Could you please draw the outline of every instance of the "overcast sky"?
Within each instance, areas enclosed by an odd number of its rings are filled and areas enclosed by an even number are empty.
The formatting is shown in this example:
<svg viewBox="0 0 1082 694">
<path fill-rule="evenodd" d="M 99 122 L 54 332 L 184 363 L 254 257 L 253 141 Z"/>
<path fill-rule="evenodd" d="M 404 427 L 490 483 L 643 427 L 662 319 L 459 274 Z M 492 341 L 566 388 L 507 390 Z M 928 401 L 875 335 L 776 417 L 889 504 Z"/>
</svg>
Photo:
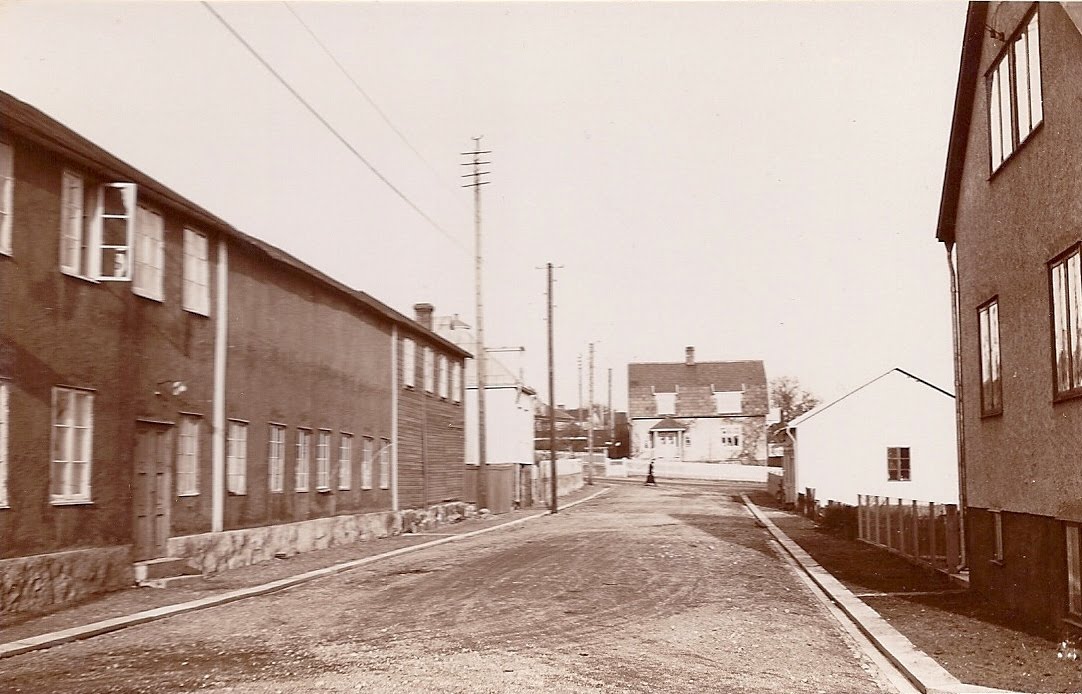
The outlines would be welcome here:
<svg viewBox="0 0 1082 694">
<path fill-rule="evenodd" d="M 948 273 L 944 250 L 933 238 L 966 8 L 962 2 L 814 3 L 475 3 L 225 2 L 211 6 L 403 196 L 399 195 L 346 147 L 201 3 L 36 3 L 0 0 L 0 88 L 40 109 L 226 220 L 408 314 L 419 300 L 474 321 L 472 192 L 459 186 L 472 136 L 483 135 L 493 181 L 483 189 L 485 329 L 489 346 L 526 346 L 526 377 L 547 401 L 543 264 L 556 263 L 557 403 L 578 404 L 576 358 L 597 341 L 598 399 L 604 401 L 606 369 L 614 370 L 614 402 L 625 405 L 627 362 L 681 360 L 685 345 L 695 345 L 699 360 L 763 359 L 769 377 L 791 374 L 824 399 L 836 397 L 897 365 L 952 390 Z"/>
</svg>

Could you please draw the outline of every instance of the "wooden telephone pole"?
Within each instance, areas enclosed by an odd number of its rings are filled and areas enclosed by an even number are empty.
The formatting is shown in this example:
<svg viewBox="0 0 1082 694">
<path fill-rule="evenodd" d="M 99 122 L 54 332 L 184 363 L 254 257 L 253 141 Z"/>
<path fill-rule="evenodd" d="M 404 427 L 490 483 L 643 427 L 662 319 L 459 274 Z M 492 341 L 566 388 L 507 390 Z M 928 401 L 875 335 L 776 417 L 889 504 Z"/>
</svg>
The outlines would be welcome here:
<svg viewBox="0 0 1082 694">
<path fill-rule="evenodd" d="M 472 182 L 463 185 L 474 189 L 475 253 L 476 343 L 475 352 L 477 379 L 478 429 L 478 464 L 476 494 L 476 502 L 478 509 L 485 508 L 487 504 L 486 426 L 485 392 L 486 384 L 486 354 L 484 344 L 482 282 L 481 186 L 490 183 L 480 179 L 491 172 L 481 171 L 481 166 L 490 162 L 481 161 L 480 156 L 492 152 L 480 150 L 480 137 L 474 137 L 474 151 L 463 153 L 463 156 L 472 156 L 472 160 L 462 165 L 473 167 L 473 171 L 462 177 L 472 178 Z"/>
</svg>

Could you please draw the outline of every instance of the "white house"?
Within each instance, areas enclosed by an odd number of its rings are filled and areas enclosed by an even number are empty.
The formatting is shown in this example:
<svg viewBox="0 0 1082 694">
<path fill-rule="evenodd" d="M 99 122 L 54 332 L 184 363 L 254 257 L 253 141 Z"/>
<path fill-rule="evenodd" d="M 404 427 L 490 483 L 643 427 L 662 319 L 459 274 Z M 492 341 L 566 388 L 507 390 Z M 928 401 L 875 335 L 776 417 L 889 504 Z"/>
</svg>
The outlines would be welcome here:
<svg viewBox="0 0 1082 694">
<path fill-rule="evenodd" d="M 523 376 L 518 366 L 524 356 L 522 348 L 499 348 L 485 350 L 485 387 L 486 463 L 534 463 L 536 391 L 523 383 Z M 476 464 L 478 460 L 478 398 L 477 357 L 466 362 L 465 395 L 466 462 Z M 434 331 L 462 348 L 476 349 L 476 340 L 468 326 L 456 317 L 435 317 Z"/>
<path fill-rule="evenodd" d="M 856 506 L 859 494 L 945 503 L 958 503 L 955 403 L 953 395 L 899 368 L 895 368 L 840 398 L 819 406 L 790 422 L 787 432 L 793 441 L 792 470 L 786 477 L 786 500 L 792 502 L 808 488 L 815 489 L 815 499 L 824 505 L 830 500 Z"/>
</svg>

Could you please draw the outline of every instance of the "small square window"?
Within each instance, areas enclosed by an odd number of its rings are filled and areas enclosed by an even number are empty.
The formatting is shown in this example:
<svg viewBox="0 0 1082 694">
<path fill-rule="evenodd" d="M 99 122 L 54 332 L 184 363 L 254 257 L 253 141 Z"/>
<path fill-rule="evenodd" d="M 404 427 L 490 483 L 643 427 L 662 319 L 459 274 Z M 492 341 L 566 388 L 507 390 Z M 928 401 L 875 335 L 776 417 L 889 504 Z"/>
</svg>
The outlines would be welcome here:
<svg viewBox="0 0 1082 694">
<path fill-rule="evenodd" d="M 890 447 L 888 450 L 888 481 L 910 481 L 910 449 L 907 447 Z"/>
</svg>

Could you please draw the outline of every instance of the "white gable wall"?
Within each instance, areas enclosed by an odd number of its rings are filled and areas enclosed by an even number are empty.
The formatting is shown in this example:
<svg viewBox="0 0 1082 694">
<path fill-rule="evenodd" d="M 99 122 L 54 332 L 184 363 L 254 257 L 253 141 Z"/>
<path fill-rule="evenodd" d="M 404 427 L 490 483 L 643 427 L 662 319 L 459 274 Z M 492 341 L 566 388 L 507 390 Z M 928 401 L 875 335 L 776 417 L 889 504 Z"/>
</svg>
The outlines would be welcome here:
<svg viewBox="0 0 1082 694">
<path fill-rule="evenodd" d="M 534 417 L 536 396 L 528 395 L 513 387 L 488 387 L 486 391 L 485 403 L 486 413 L 486 463 L 529 463 L 535 460 L 534 448 L 535 444 Z M 476 387 L 466 388 L 466 462 L 477 464 L 478 459 L 478 408 Z"/>
<path fill-rule="evenodd" d="M 824 504 L 830 500 L 855 505 L 859 494 L 957 504 L 958 494 L 954 399 L 897 371 L 893 371 L 829 406 L 796 426 L 796 491 L 802 494 L 807 487 L 816 489 L 816 499 Z M 911 476 L 910 481 L 888 481 L 887 447 L 909 447 Z"/>
</svg>

